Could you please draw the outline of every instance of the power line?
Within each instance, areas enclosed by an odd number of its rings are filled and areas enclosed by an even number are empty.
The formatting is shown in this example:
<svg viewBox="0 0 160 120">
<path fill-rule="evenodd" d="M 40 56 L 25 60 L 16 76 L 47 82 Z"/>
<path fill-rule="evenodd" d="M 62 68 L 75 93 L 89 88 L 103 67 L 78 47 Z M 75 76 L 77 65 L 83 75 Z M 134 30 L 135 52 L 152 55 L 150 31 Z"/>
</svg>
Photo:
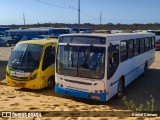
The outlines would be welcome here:
<svg viewBox="0 0 160 120">
<path fill-rule="evenodd" d="M 70 9 L 74 10 L 79 11 L 85 15 L 86 16 L 94 19 L 98 19 L 99 18 L 95 18 L 89 15 L 85 12 L 83 10 L 77 9 L 72 6 L 66 7 L 60 6 L 46 2 L 45 2 L 41 0 L 35 0 L 35 1 L 45 4 L 56 7 L 66 9 Z M 80 6 L 80 2 L 79 0 L 79 4 Z M 79 5 L 78 7 L 80 7 Z"/>
<path fill-rule="evenodd" d="M 56 5 L 54 4 L 50 4 L 50 3 L 39 0 L 35 0 L 35 1 L 46 4 L 52 6 L 65 9 L 71 9 L 66 7 Z"/>
</svg>

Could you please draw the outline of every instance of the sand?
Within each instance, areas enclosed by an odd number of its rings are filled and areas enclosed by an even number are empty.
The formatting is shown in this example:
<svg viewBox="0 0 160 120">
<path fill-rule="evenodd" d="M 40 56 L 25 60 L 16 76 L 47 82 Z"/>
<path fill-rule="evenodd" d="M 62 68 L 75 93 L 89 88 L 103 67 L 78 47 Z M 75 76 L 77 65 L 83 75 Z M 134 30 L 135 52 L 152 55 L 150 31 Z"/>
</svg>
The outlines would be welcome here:
<svg viewBox="0 0 160 120">
<path fill-rule="evenodd" d="M 56 120 L 60 119 L 61 120 L 69 120 L 73 119 L 84 120 L 84 119 L 89 120 L 93 119 L 97 120 L 114 119 L 124 119 L 125 114 L 128 110 L 124 103 L 122 99 L 118 99 L 114 97 L 110 100 L 104 103 L 96 101 L 78 98 L 62 95 L 57 94 L 52 90 L 45 90 L 47 89 L 37 90 L 19 89 L 9 86 L 6 85 L 5 78 L 5 70 L 8 59 L 11 51 L 11 47 L 0 47 L 0 111 L 47 111 L 42 115 L 46 116 L 43 119 L 48 120 L 56 119 Z M 154 108 L 155 111 L 160 111 L 160 93 L 159 95 L 160 87 L 160 51 L 156 51 L 156 60 L 153 65 L 152 65 L 148 71 L 146 76 L 142 77 L 140 77 L 137 79 L 125 89 L 124 96 L 126 96 L 128 100 L 133 99 L 136 105 L 147 102 L 145 101 L 151 98 L 149 97 L 152 95 L 155 101 Z M 96 114 L 95 111 L 112 111 L 110 112 L 103 112 L 100 117 L 96 117 L 100 114 Z M 80 114 L 82 116 L 91 116 L 89 117 L 73 117 L 78 115 Z M 133 117 L 129 118 L 126 119 L 142 119 L 137 117 L 136 117 Z M 148 117 L 142 118 L 146 120 L 151 119 Z M 120 111 L 115 114 L 111 112 L 114 111 Z M 33 119 L 39 120 L 43 118 L 35 118 Z M 75 113 L 80 111 L 84 111 L 83 112 L 77 113 Z M 31 119 L 32 120 L 33 118 L 28 118 L 29 120 Z M 56 112 L 50 112 L 52 111 L 58 111 Z M 5 118 L 7 119 L 12 119 L 10 118 Z M 0 118 L 0 119 L 4 119 L 4 118 Z M 56 117 L 59 116 L 61 117 Z"/>
</svg>

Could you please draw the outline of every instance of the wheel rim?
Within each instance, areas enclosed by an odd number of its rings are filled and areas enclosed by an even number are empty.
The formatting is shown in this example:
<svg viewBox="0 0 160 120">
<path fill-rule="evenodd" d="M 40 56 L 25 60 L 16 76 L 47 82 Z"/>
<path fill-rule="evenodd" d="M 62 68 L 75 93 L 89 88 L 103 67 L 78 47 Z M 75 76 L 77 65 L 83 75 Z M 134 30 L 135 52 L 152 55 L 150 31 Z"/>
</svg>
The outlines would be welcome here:
<svg viewBox="0 0 160 120">
<path fill-rule="evenodd" d="M 50 87 L 54 86 L 53 85 L 53 81 L 51 80 L 49 80 L 48 85 Z"/>
</svg>

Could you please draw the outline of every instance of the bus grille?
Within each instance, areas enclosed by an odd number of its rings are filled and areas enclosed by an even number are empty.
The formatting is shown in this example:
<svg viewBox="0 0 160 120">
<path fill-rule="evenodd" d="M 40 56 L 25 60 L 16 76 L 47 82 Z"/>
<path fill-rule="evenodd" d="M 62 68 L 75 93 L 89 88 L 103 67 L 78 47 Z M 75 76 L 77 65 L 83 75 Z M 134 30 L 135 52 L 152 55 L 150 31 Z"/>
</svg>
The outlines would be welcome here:
<svg viewBox="0 0 160 120">
<path fill-rule="evenodd" d="M 73 83 L 81 84 L 88 85 L 92 85 L 92 83 L 89 83 L 77 81 L 69 80 L 65 79 L 65 81 Z"/>
<path fill-rule="evenodd" d="M 28 77 L 23 77 L 11 76 L 12 79 L 17 80 L 28 80 Z"/>
</svg>

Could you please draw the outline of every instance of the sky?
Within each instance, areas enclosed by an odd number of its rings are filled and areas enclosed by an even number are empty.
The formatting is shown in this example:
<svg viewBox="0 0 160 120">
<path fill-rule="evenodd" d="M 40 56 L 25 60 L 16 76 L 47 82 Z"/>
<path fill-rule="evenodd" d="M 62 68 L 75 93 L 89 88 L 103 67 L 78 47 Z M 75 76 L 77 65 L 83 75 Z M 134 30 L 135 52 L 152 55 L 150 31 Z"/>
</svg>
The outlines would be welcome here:
<svg viewBox="0 0 160 120">
<path fill-rule="evenodd" d="M 117 24 L 118 23 L 124 24 L 143 23 L 155 23 L 160 22 L 160 15 L 159 13 L 160 9 L 159 4 L 160 6 L 160 0 L 80 0 L 81 15 L 79 16 L 81 17 L 80 22 L 82 23 L 100 24 L 100 14 L 102 10 L 102 24 L 111 23 Z M 24 24 L 23 17 L 23 12 L 25 16 L 25 20 L 26 24 L 47 23 L 51 22 L 52 23 L 78 23 L 78 0 L 1 0 L 0 3 L 0 25 L 20 24 Z"/>
</svg>

